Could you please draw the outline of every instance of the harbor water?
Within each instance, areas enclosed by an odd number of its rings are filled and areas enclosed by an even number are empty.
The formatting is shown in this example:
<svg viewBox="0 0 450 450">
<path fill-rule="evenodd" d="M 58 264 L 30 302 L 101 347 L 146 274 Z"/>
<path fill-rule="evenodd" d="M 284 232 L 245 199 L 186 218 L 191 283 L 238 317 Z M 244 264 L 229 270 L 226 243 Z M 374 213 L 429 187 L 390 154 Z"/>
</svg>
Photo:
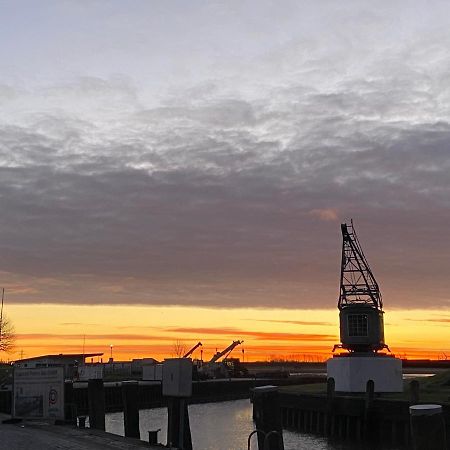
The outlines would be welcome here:
<svg viewBox="0 0 450 450">
<path fill-rule="evenodd" d="M 248 436 L 254 429 L 252 418 L 252 406 L 248 399 L 223 402 L 198 404 L 189 406 L 189 413 L 193 446 L 194 450 L 246 450 Z M 326 438 L 318 436 L 292 432 L 284 430 L 283 434 L 285 446 L 285 450 L 362 450 L 361 444 L 355 444 L 331 442 Z M 140 411 L 140 430 L 141 440 L 148 441 L 148 430 L 161 429 L 158 436 L 160 443 L 166 444 L 167 430 L 167 408 L 156 408 Z M 123 413 L 112 413 L 106 415 L 106 431 L 124 436 Z M 257 450 L 256 436 L 253 436 L 254 442 L 250 449 Z"/>
</svg>

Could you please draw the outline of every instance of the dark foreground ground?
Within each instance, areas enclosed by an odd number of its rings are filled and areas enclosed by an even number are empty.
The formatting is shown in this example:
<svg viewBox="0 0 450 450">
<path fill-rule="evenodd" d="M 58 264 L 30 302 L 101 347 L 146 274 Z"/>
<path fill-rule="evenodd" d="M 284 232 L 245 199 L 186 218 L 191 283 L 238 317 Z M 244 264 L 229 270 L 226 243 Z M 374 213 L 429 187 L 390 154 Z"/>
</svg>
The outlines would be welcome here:
<svg viewBox="0 0 450 450">
<path fill-rule="evenodd" d="M 78 429 L 70 426 L 52 425 L 41 422 L 22 422 L 24 423 L 10 424 L 0 423 L 0 450 L 115 450 L 119 449 L 124 450 L 154 450 L 163 448 L 158 446 L 149 446 L 149 444 L 136 439 L 126 438 L 97 430 L 85 429 Z M 5 419 L 9 416 L 0 416 L 0 419 Z"/>
</svg>

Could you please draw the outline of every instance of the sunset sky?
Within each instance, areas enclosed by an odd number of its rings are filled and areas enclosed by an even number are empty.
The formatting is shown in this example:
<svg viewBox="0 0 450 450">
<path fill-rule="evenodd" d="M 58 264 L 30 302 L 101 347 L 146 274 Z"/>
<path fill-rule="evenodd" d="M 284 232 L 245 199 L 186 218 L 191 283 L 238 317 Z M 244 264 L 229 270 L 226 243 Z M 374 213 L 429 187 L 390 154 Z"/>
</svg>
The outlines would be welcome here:
<svg viewBox="0 0 450 450">
<path fill-rule="evenodd" d="M 440 358 L 450 353 L 450 9 L 449 1 L 238 1 L 0 0 L 0 286 L 6 289 L 5 311 L 15 326 L 18 342 L 14 353 L 0 357 L 10 359 L 62 352 L 114 352 L 114 359 L 172 356 L 177 340 L 188 348 L 202 340 L 204 359 L 239 338 L 245 343 L 233 353 L 248 360 L 283 358 L 312 359 L 328 357 L 339 336 L 337 307 L 341 240 L 339 223 L 352 218 L 369 262 L 383 292 L 387 342 L 395 355 Z"/>
</svg>

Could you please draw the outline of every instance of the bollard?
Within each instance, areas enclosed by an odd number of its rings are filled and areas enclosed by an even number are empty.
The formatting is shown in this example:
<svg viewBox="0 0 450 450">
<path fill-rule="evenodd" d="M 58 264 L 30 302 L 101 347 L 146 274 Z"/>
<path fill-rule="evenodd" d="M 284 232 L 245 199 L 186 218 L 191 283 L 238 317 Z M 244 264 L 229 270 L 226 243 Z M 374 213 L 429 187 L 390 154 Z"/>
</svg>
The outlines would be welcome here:
<svg viewBox="0 0 450 450">
<path fill-rule="evenodd" d="M 327 437 L 331 435 L 331 430 L 332 426 L 331 425 L 333 421 L 334 400 L 335 396 L 335 380 L 332 376 L 327 379 L 327 397 L 326 412 L 324 420 L 324 433 Z"/>
<path fill-rule="evenodd" d="M 335 396 L 335 381 L 333 377 L 331 377 L 327 379 L 327 400 L 328 402 L 332 402 Z"/>
<path fill-rule="evenodd" d="M 417 380 L 412 380 L 410 383 L 409 387 L 410 391 L 410 402 L 412 405 L 417 404 L 419 403 L 420 393 L 420 388 L 419 381 Z"/>
<path fill-rule="evenodd" d="M 122 394 L 122 399 L 124 411 L 124 433 L 125 437 L 140 438 L 139 421 L 139 386 L 137 381 L 123 381 L 121 386 Z"/>
<path fill-rule="evenodd" d="M 105 400 L 103 380 L 101 379 L 89 379 L 88 382 L 88 398 L 89 418 L 90 428 L 105 430 Z"/>
<path fill-rule="evenodd" d="M 364 415 L 364 438 L 371 440 L 376 437 L 375 422 L 373 410 L 374 390 L 374 380 L 368 380 L 366 384 L 365 402 Z"/>
<path fill-rule="evenodd" d="M 446 444 L 445 423 L 442 411 L 442 405 L 426 404 L 424 405 L 416 405 L 410 406 L 410 416 L 412 447 L 415 450 L 446 450 Z"/>
<path fill-rule="evenodd" d="M 192 444 L 187 403 L 187 398 L 192 396 L 192 361 L 187 358 L 175 358 L 171 359 L 166 359 L 163 365 L 162 394 L 167 398 L 168 412 L 167 447 L 175 447 L 182 450 L 192 450 Z"/>
<path fill-rule="evenodd" d="M 282 430 L 281 409 L 280 411 L 278 388 L 275 386 L 261 386 L 253 389 L 253 415 L 255 419 L 256 429 L 261 431 L 258 435 L 258 446 L 259 450 L 284 450 Z"/>
</svg>

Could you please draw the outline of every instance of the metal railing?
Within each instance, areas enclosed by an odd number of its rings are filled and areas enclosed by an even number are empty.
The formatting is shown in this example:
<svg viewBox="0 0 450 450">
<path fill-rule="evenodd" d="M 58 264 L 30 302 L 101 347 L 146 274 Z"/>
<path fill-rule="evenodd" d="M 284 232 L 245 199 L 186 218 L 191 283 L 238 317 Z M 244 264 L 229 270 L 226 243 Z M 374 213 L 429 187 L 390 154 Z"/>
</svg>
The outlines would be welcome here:
<svg viewBox="0 0 450 450">
<path fill-rule="evenodd" d="M 274 435 L 278 436 L 279 440 L 280 438 L 281 444 L 280 449 L 283 449 L 282 438 L 282 436 L 278 431 L 274 430 L 267 433 L 261 430 L 256 429 L 250 433 L 248 437 L 248 443 L 247 450 L 250 450 L 251 440 L 252 436 L 256 434 L 262 434 L 264 437 L 263 449 L 261 450 L 270 450 L 269 445 L 269 438 Z"/>
</svg>

